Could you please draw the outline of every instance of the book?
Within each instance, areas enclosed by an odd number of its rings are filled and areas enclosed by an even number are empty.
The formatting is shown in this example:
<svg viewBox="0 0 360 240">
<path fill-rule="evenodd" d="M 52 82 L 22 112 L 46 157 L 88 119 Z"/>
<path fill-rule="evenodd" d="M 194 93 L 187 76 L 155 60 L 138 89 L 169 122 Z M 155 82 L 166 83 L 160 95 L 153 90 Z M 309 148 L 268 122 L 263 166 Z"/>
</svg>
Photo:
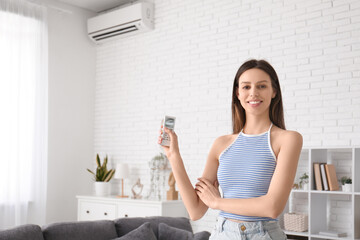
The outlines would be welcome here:
<svg viewBox="0 0 360 240">
<path fill-rule="evenodd" d="M 314 173 L 315 183 L 316 190 L 323 190 L 322 185 L 321 177 L 320 168 L 320 163 L 314 163 L 313 165 L 314 169 Z"/>
<path fill-rule="evenodd" d="M 329 184 L 329 189 L 330 191 L 334 191 L 339 190 L 339 186 L 336 174 L 335 166 L 332 164 L 326 164 L 325 167 L 326 174 L 327 178 L 328 186 Z"/>
<path fill-rule="evenodd" d="M 321 177 L 323 185 L 323 189 L 326 191 L 330 190 L 329 189 L 327 180 L 326 176 L 325 167 L 326 164 L 322 163 L 321 165 L 320 163 Z"/>
<path fill-rule="evenodd" d="M 324 230 L 322 231 L 321 232 L 320 230 L 319 235 L 322 235 L 334 237 L 346 237 L 347 235 L 348 234 L 344 232 L 340 232 L 332 230 Z"/>
</svg>

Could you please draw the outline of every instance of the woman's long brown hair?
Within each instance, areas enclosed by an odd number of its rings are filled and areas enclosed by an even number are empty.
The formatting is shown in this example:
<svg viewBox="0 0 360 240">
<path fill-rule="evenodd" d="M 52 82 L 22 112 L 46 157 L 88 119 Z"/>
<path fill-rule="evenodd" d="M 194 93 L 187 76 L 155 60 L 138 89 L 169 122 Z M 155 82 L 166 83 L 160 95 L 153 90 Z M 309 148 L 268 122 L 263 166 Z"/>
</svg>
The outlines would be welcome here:
<svg viewBox="0 0 360 240">
<path fill-rule="evenodd" d="M 233 134 L 239 133 L 244 126 L 246 121 L 246 115 L 245 110 L 242 106 L 237 96 L 237 92 L 239 87 L 239 79 L 242 74 L 247 70 L 255 68 L 262 70 L 267 73 L 270 77 L 273 90 L 276 92 L 276 96 L 271 100 L 269 112 L 269 116 L 272 123 L 278 127 L 285 130 L 285 126 L 283 108 L 282 98 L 280 86 L 277 74 L 273 67 L 265 60 L 258 60 L 252 59 L 247 61 L 241 65 L 236 74 L 233 85 L 232 104 L 231 103 L 232 115 Z"/>
</svg>

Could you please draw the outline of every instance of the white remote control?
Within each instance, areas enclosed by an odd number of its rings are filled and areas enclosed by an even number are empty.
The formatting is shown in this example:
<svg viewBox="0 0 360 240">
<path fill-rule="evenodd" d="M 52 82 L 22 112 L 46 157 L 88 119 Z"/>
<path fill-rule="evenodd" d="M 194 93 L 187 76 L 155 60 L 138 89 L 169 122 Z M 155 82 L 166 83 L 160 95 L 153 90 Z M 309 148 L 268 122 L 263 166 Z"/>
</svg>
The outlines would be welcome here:
<svg viewBox="0 0 360 240">
<path fill-rule="evenodd" d="M 170 116 L 165 116 L 162 121 L 161 126 L 162 142 L 161 141 L 160 145 L 165 146 L 170 146 L 170 136 L 164 131 L 164 127 L 165 127 L 171 130 L 174 130 L 175 123 L 175 119 L 177 118 Z"/>
</svg>

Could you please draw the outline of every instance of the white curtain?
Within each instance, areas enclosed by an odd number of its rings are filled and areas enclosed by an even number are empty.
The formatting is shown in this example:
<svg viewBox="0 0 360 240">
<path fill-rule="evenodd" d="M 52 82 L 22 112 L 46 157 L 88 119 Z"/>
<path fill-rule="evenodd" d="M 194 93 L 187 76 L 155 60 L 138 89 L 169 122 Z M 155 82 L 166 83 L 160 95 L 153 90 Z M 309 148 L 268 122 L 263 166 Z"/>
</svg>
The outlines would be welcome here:
<svg viewBox="0 0 360 240">
<path fill-rule="evenodd" d="M 47 19 L 45 7 L 36 5 L 25 0 L 0 0 L 0 229 L 7 228 L 27 223 L 45 224 L 47 164 L 47 133 L 48 125 L 47 112 L 48 70 Z"/>
</svg>

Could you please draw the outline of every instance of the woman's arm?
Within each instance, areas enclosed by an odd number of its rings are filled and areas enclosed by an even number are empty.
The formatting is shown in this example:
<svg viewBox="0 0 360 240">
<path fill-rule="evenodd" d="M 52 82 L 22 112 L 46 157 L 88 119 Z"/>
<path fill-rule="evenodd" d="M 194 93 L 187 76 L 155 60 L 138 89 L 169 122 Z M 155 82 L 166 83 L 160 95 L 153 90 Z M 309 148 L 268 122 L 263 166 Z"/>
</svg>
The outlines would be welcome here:
<svg viewBox="0 0 360 240">
<path fill-rule="evenodd" d="M 265 195 L 260 197 L 247 199 L 227 199 L 221 198 L 216 195 L 216 190 L 208 180 L 202 177 L 196 188 L 198 195 L 205 204 L 211 208 L 218 209 L 223 211 L 241 215 L 276 218 L 280 215 L 284 208 L 288 199 L 296 173 L 297 166 L 302 146 L 302 137 L 298 132 L 286 131 L 281 141 L 281 145 L 277 160 L 277 165 L 269 187 L 268 193 Z"/>
<path fill-rule="evenodd" d="M 163 147 L 172 167 L 172 170 L 181 196 L 187 210 L 189 214 L 191 220 L 197 220 L 201 218 L 206 212 L 208 210 L 208 206 L 203 203 L 198 196 L 186 172 L 184 164 L 179 151 L 177 136 L 173 131 L 169 131 L 166 127 L 165 131 L 170 137 L 170 147 L 163 146 Z M 216 140 L 210 150 L 202 177 L 208 179 L 209 183 L 214 183 L 216 180 L 218 162 L 217 158 L 218 148 L 217 140 Z M 161 143 L 161 137 L 158 142 Z"/>
</svg>

